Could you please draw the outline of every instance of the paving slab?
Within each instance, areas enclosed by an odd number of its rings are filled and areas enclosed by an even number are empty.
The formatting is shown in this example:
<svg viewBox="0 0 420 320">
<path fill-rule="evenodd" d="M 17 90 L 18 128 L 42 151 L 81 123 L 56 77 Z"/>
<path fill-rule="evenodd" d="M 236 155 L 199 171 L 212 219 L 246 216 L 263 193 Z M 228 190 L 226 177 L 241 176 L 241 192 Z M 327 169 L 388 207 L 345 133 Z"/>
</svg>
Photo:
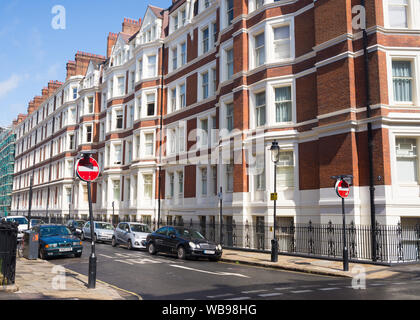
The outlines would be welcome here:
<svg viewBox="0 0 420 320">
<path fill-rule="evenodd" d="M 88 280 L 88 276 L 61 267 L 44 260 L 28 260 L 24 258 L 17 258 L 16 263 L 15 285 L 0 287 L 0 299 L 14 299 L 18 300 L 27 299 L 43 300 L 46 299 L 69 300 L 123 300 L 135 298 L 142 299 L 137 295 L 120 289 L 101 281 L 97 280 L 95 289 L 87 289 Z"/>
</svg>

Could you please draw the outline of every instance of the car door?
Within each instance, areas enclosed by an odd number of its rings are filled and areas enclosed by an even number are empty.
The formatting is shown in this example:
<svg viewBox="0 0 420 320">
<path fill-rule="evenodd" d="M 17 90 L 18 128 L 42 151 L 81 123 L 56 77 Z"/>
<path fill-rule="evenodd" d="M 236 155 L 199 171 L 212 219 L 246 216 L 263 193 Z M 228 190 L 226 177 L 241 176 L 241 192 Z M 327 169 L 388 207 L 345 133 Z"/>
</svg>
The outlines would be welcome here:
<svg viewBox="0 0 420 320">
<path fill-rule="evenodd" d="M 122 238 L 124 243 L 126 244 L 128 243 L 129 235 L 129 225 L 126 223 L 125 223 L 122 229 Z"/>
<path fill-rule="evenodd" d="M 116 241 L 117 239 L 118 243 L 122 243 L 123 241 L 123 240 L 122 236 L 124 227 L 124 223 L 120 223 L 117 226 L 116 230 L 115 228 L 116 237 Z"/>
<path fill-rule="evenodd" d="M 87 222 L 84 227 L 83 230 L 83 231 L 85 238 L 91 238 L 90 233 L 91 233 L 90 230 L 90 222 Z"/>
<path fill-rule="evenodd" d="M 175 252 L 173 248 L 176 247 L 176 240 L 172 238 L 172 235 L 175 235 L 176 238 L 176 232 L 175 228 L 171 227 L 168 227 L 167 233 L 163 239 L 162 246 L 163 244 L 164 252 L 171 253 Z"/>
<path fill-rule="evenodd" d="M 178 237 L 176 228 L 170 227 L 168 229 L 168 236 L 166 241 L 167 251 L 170 253 L 175 253 L 178 241 Z"/>
<path fill-rule="evenodd" d="M 168 228 L 167 227 L 163 227 L 159 229 L 154 233 L 154 236 L 153 236 L 157 252 L 158 251 L 165 252 L 165 248 L 164 241 L 166 240 Z"/>
</svg>

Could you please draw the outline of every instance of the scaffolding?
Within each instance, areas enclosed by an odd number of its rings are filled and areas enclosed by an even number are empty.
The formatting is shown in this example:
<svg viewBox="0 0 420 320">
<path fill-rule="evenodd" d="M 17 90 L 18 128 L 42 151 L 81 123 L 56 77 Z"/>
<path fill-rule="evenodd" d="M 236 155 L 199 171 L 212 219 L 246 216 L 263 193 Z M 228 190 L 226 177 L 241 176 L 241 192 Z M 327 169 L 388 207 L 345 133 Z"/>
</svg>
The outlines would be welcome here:
<svg viewBox="0 0 420 320">
<path fill-rule="evenodd" d="M 13 180 L 14 169 L 15 159 L 15 135 L 11 129 L 8 128 L 3 130 L 0 134 L 0 216 L 6 216 L 10 215 L 12 198 Z"/>
</svg>

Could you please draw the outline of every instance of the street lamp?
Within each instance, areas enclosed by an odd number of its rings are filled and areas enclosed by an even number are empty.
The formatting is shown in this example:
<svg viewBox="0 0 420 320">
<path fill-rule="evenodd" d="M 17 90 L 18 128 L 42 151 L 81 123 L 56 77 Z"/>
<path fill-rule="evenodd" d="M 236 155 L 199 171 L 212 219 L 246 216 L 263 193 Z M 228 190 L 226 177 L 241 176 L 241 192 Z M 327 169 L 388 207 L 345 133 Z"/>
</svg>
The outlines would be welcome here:
<svg viewBox="0 0 420 320">
<path fill-rule="evenodd" d="M 271 158 L 274 164 L 274 199 L 273 197 L 274 203 L 274 229 L 273 238 L 271 242 L 272 247 L 271 254 L 271 262 L 277 262 L 278 260 L 278 242 L 276 238 L 276 202 L 277 198 L 276 187 L 276 171 L 280 156 L 280 148 L 277 141 L 273 141 L 271 146 L 270 148 L 271 154 Z"/>
</svg>

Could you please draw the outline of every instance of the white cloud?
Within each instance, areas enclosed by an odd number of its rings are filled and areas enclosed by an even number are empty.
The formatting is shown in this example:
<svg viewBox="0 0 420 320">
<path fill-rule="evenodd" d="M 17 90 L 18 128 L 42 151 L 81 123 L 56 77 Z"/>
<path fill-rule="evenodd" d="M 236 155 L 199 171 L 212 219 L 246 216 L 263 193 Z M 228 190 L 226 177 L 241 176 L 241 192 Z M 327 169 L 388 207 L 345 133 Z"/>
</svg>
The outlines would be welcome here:
<svg viewBox="0 0 420 320">
<path fill-rule="evenodd" d="M 17 88 L 18 87 L 20 82 L 30 77 L 26 74 L 21 76 L 16 74 L 12 74 L 8 79 L 1 82 L 0 83 L 0 98 L 5 96 L 10 92 Z"/>
</svg>

